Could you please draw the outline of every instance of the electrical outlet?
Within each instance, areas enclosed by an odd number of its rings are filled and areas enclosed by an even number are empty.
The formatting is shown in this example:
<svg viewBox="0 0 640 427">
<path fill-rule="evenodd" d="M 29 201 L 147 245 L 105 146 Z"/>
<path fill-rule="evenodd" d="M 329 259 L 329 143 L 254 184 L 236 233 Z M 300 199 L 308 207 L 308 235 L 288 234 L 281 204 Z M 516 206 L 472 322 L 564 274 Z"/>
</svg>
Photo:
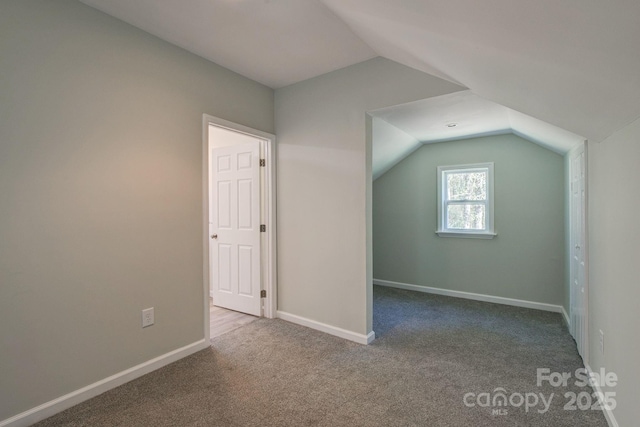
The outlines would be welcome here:
<svg viewBox="0 0 640 427">
<path fill-rule="evenodd" d="M 599 330 L 599 336 L 600 351 L 604 356 L 604 332 L 601 330 Z"/>
<path fill-rule="evenodd" d="M 154 324 L 154 308 L 153 307 L 142 310 L 142 327 L 144 328 L 150 326 Z"/>
</svg>

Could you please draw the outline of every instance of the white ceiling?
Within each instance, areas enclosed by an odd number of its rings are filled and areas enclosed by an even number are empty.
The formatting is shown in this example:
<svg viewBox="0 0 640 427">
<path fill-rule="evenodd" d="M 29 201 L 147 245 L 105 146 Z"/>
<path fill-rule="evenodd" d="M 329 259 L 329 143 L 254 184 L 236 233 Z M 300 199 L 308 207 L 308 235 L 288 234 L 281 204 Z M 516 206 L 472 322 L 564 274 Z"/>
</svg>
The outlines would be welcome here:
<svg viewBox="0 0 640 427">
<path fill-rule="evenodd" d="M 513 133 L 560 154 L 566 154 L 570 149 L 583 142 L 585 138 L 560 128 L 485 99 L 467 90 L 410 103 L 381 109 L 369 113 L 384 123 L 374 121 L 373 136 L 373 178 L 377 178 L 422 145 L 432 143 L 505 133 Z"/>
<path fill-rule="evenodd" d="M 376 52 L 351 31 L 345 23 L 319 1 L 315 0 L 81 0 L 82 2 L 242 75 L 273 88 L 281 87 L 351 65 L 378 56 Z"/>
<path fill-rule="evenodd" d="M 475 95 L 470 91 L 463 91 L 382 109 L 370 113 L 411 135 L 417 140 L 423 143 L 431 143 L 509 131 L 511 127 L 509 119 L 509 109 Z M 456 125 L 451 128 L 447 125 Z"/>
<path fill-rule="evenodd" d="M 599 142 L 640 116 L 640 57 L 637 46 L 640 36 L 640 0 L 492 0 L 486 1 L 466 0 L 83 0 L 83 2 L 234 71 L 274 88 L 281 87 L 371 58 L 378 55 L 460 84 L 483 97 Z"/>
<path fill-rule="evenodd" d="M 322 0 L 381 56 L 466 86 L 478 95 L 594 140 L 599 141 L 640 117 L 640 55 L 637 48 L 640 37 L 640 0 L 490 0 L 486 1 L 468 0 Z"/>
</svg>

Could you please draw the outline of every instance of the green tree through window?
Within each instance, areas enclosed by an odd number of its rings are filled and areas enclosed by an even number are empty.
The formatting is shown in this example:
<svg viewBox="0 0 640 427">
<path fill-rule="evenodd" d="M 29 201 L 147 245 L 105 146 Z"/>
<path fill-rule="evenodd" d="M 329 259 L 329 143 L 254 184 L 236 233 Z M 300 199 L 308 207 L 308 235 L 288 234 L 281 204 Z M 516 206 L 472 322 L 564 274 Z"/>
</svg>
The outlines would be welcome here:
<svg viewBox="0 0 640 427">
<path fill-rule="evenodd" d="M 476 236 L 461 236 L 465 237 L 477 237 L 481 234 L 493 236 L 493 163 L 438 167 L 438 187 L 439 192 L 438 209 L 438 234 L 467 234 Z"/>
</svg>

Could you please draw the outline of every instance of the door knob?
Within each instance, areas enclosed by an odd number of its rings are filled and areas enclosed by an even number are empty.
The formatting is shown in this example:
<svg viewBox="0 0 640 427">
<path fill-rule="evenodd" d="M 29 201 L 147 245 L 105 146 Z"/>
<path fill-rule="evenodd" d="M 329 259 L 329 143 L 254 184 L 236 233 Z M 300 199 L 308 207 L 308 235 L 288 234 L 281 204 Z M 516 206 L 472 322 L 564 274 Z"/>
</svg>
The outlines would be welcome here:
<svg viewBox="0 0 640 427">
<path fill-rule="evenodd" d="M 217 239 L 218 237 L 218 235 L 216 234 L 212 234 L 211 237 L 213 239 Z"/>
</svg>

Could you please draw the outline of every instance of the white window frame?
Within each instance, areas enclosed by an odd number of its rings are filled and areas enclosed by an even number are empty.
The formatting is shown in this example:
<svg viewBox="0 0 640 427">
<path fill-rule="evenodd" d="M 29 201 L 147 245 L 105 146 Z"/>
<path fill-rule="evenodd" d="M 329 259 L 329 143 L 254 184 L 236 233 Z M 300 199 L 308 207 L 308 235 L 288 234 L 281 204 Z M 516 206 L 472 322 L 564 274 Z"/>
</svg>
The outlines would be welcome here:
<svg viewBox="0 0 640 427">
<path fill-rule="evenodd" d="M 438 228 L 436 232 L 440 237 L 455 237 L 468 238 L 493 239 L 496 235 L 494 227 L 494 162 L 481 163 L 461 165 L 441 166 L 437 167 L 437 193 L 438 197 L 437 201 L 438 211 Z M 448 194 L 444 177 L 446 173 L 457 172 L 470 173 L 476 171 L 487 171 L 487 198 L 484 202 L 485 206 L 485 229 L 481 230 L 471 230 L 449 229 L 446 226 L 447 207 L 449 203 Z M 467 201 L 463 200 L 455 203 L 467 202 L 476 204 L 483 201 L 471 200 Z"/>
</svg>

